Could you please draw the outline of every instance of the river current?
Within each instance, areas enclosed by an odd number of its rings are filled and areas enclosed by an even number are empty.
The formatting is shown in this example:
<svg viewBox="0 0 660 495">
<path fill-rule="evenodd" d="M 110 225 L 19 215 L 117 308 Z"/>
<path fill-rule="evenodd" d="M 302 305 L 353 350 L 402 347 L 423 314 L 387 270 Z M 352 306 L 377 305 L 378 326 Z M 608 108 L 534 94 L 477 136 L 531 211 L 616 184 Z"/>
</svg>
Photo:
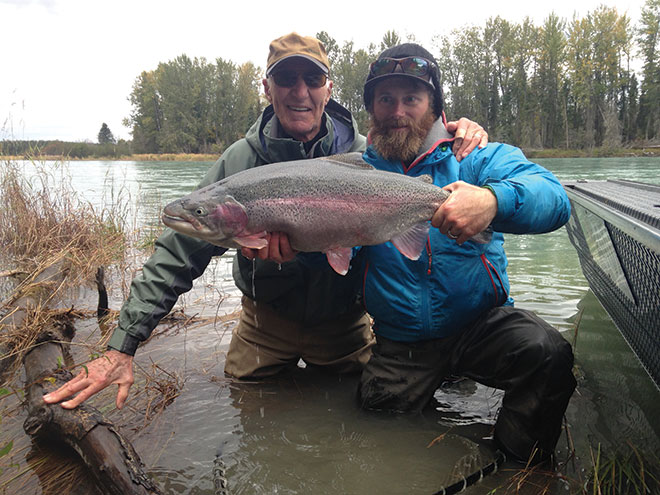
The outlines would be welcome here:
<svg viewBox="0 0 660 495">
<path fill-rule="evenodd" d="M 223 375 L 224 359 L 241 300 L 231 278 L 231 255 L 216 259 L 190 292 L 181 298 L 177 308 L 199 321 L 188 326 L 175 319 L 162 323 L 136 356 L 136 384 L 124 410 L 114 410 L 114 389 L 101 394 L 93 401 L 132 441 L 150 473 L 168 494 L 213 494 L 219 459 L 224 464 L 231 494 L 376 494 L 430 494 L 490 460 L 492 454 L 471 440 L 488 435 L 501 400 L 501 392 L 464 380 L 437 390 L 434 407 L 417 416 L 384 415 L 360 412 L 354 400 L 356 377 L 327 376 L 301 367 L 293 374 L 260 382 L 238 383 Z M 578 386 L 565 416 L 569 434 L 563 433 L 558 446 L 558 457 L 565 465 L 567 477 L 578 480 L 591 465 L 590 455 L 599 447 L 611 453 L 628 443 L 646 452 L 660 452 L 660 395 L 583 278 L 576 253 L 564 228 L 552 233 L 533 236 L 506 236 L 511 294 L 519 306 L 533 311 L 559 329 L 574 345 Z M 49 165 L 85 199 L 101 209 L 116 204 L 141 205 L 138 211 L 130 211 L 137 229 L 156 222 L 161 205 L 194 189 L 211 163 L 83 161 Z M 36 449 L 21 430 L 24 417 L 7 400 L 0 404 L 0 449 L 10 439 L 15 445 L 9 455 L 0 458 L 0 493 L 42 493 L 37 470 L 10 480 L 29 465 Z M 660 184 L 660 158 L 610 158 L 606 159 L 538 159 L 562 180 L 623 178 Z M 499 473 L 470 488 L 467 493 L 485 494 L 510 483 L 512 472 Z M 178 395 L 164 407 L 154 408 L 157 384 L 175 383 Z M 92 338 L 98 330 L 95 320 L 77 322 L 78 339 Z M 119 309 L 126 294 L 120 290 L 111 291 L 110 307 Z M 553 493 L 567 493 L 566 483 L 553 479 Z M 79 303 L 93 307 L 95 296 L 86 294 Z"/>
</svg>

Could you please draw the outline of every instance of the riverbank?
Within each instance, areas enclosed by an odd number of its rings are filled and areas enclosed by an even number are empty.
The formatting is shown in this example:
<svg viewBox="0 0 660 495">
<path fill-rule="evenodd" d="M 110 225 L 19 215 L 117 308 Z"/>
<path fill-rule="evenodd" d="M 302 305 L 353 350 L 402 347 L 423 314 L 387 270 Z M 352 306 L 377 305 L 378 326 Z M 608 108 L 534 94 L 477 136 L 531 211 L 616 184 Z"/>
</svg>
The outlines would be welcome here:
<svg viewBox="0 0 660 495">
<path fill-rule="evenodd" d="M 0 160 L 24 160 L 47 161 L 168 161 L 191 162 L 200 162 L 215 161 L 219 158 L 220 154 L 196 154 L 174 153 L 165 153 L 161 154 L 140 154 L 124 155 L 116 157 L 114 156 L 107 156 L 76 158 L 67 156 L 55 155 L 34 155 L 12 156 L 6 156 L 0 155 Z"/>
<path fill-rule="evenodd" d="M 523 149 L 523 151 L 528 158 L 611 158 L 660 157 L 660 145 L 638 146 L 631 147 L 609 148 L 603 147 L 588 149 Z"/>
<path fill-rule="evenodd" d="M 618 157 L 622 158 L 631 157 L 660 157 L 660 145 L 638 146 L 633 147 L 578 149 L 522 149 L 528 158 L 595 158 Z M 157 153 L 152 154 L 135 154 L 116 157 L 108 156 L 77 158 L 53 155 L 0 156 L 0 160 L 23 160 L 86 161 L 169 161 L 192 162 L 207 162 L 216 161 L 220 155 L 216 154 Z"/>
</svg>

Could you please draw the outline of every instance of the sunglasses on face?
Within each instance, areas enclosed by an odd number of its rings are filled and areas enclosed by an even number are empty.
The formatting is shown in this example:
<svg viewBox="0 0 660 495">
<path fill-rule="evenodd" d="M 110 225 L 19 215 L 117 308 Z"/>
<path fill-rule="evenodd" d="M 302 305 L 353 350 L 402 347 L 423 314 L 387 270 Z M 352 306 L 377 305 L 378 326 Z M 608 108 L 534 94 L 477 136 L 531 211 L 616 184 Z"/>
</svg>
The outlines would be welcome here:
<svg viewBox="0 0 660 495">
<path fill-rule="evenodd" d="M 299 76 L 300 76 L 309 88 L 319 88 L 324 86 L 327 81 L 327 77 L 325 74 L 318 72 L 307 72 L 301 74 L 295 71 L 285 70 L 281 71 L 275 72 L 272 75 L 274 81 L 276 85 L 285 88 L 290 88 L 296 86 Z"/>
<path fill-rule="evenodd" d="M 417 77 L 429 76 L 434 65 L 433 62 L 421 57 L 412 56 L 399 59 L 385 57 L 375 61 L 370 66 L 370 71 L 373 76 L 380 76 L 390 74 L 396 71 L 397 66 L 400 66 L 402 73 Z"/>
</svg>

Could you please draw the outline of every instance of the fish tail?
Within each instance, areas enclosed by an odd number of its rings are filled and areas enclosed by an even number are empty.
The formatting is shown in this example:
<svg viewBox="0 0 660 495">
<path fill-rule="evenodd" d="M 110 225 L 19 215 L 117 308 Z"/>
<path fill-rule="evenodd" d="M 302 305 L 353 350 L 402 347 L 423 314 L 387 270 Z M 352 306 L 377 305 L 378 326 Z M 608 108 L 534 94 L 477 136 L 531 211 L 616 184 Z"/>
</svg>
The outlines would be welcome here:
<svg viewBox="0 0 660 495">
<path fill-rule="evenodd" d="M 485 230 L 471 237 L 469 240 L 482 244 L 487 244 L 492 240 L 493 234 L 493 230 L 492 226 L 488 226 Z"/>
</svg>

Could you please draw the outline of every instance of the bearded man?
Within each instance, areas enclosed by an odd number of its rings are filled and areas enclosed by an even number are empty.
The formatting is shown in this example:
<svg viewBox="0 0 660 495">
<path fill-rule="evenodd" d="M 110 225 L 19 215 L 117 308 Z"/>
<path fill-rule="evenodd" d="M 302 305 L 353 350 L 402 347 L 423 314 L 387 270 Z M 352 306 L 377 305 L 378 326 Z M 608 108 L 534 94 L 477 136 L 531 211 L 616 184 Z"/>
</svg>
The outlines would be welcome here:
<svg viewBox="0 0 660 495">
<path fill-rule="evenodd" d="M 399 411 L 417 411 L 429 404 L 442 379 L 451 375 L 464 376 L 505 392 L 495 427 L 494 440 L 509 459 L 533 463 L 550 459 L 561 431 L 562 418 L 576 384 L 572 371 L 573 356 L 570 344 L 554 328 L 529 311 L 514 308 L 509 289 L 502 233 L 522 234 L 543 233 L 560 228 L 570 217 L 570 204 L 561 185 L 551 172 L 527 160 L 519 148 L 493 142 L 467 156 L 460 165 L 451 152 L 452 136 L 446 131 L 437 63 L 429 52 L 417 44 L 405 44 L 386 49 L 371 66 L 364 88 L 364 102 L 373 122 L 364 159 L 377 169 L 414 176 L 430 176 L 435 184 L 451 192 L 451 196 L 435 213 L 424 252 L 416 262 L 406 258 L 390 243 L 361 248 L 366 256 L 366 272 L 363 278 L 363 304 L 374 320 L 373 328 L 377 342 L 361 377 L 358 398 L 363 408 Z M 491 241 L 482 245 L 468 239 L 491 226 L 494 232 Z"/>
</svg>

